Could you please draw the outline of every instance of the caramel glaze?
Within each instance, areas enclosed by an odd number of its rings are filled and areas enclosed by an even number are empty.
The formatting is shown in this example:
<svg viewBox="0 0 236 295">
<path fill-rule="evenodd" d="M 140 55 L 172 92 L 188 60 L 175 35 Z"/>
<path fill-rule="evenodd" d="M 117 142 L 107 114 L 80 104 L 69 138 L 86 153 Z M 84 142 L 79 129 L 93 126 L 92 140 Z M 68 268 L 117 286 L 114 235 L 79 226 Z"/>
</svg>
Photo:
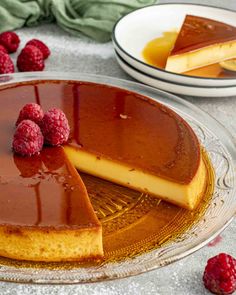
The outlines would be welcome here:
<svg viewBox="0 0 236 295">
<path fill-rule="evenodd" d="M 0 99 L 2 107 L 0 109 L 0 128 L 1 132 L 0 143 L 0 223 L 27 225 L 29 226 L 80 227 L 99 224 L 88 199 L 84 197 L 84 188 L 76 171 L 66 159 L 62 148 L 45 148 L 40 155 L 26 158 L 21 157 L 13 154 L 11 148 L 12 139 L 15 129 L 14 125 L 19 111 L 25 103 L 34 102 L 40 103 L 45 111 L 52 107 L 59 107 L 66 113 L 71 127 L 71 132 L 69 144 L 95 153 L 99 157 L 104 157 L 125 163 L 134 168 L 139 168 L 175 182 L 185 184 L 189 183 L 196 173 L 200 158 L 200 152 L 198 140 L 187 123 L 171 110 L 160 104 L 140 95 L 113 87 L 85 82 L 61 81 L 37 81 L 21 84 L 12 84 L 0 88 Z"/>
<path fill-rule="evenodd" d="M 49 228 L 64 229 L 76 229 L 92 227 L 98 227 L 99 223 L 94 213 L 87 195 L 86 189 L 79 175 L 75 169 L 68 161 L 65 155 L 63 148 L 59 147 L 53 148 L 44 148 L 41 154 L 30 157 L 21 157 L 16 155 L 12 155 L 10 150 L 3 149 L 1 145 L 1 165 L 0 169 L 1 173 L 0 184 L 0 222 L 1 226 L 8 225 L 15 226 L 16 229 L 19 226 L 27 226 L 33 228 L 43 228 L 48 230 Z"/>
<path fill-rule="evenodd" d="M 200 153 L 198 140 L 192 130 L 186 122 L 175 113 L 168 108 L 143 96 L 116 88 L 102 85 L 96 85 L 88 83 L 72 84 L 73 100 L 73 106 L 69 102 L 69 85 L 65 86 L 67 94 L 66 108 L 64 108 L 68 114 L 73 111 L 73 117 L 69 116 L 70 126 L 72 126 L 72 145 L 94 153 L 98 156 L 112 159 L 114 161 L 125 163 L 132 167 L 133 169 L 138 168 L 149 172 L 172 181 L 185 184 L 190 182 L 196 173 L 199 163 Z"/>
<path fill-rule="evenodd" d="M 181 54 L 219 43 L 222 43 L 232 41 L 236 41 L 236 27 L 220 22 L 210 19 L 197 16 L 190 15 L 186 15 L 185 19 L 178 36 L 174 47 L 170 55 L 176 55 Z"/>
</svg>

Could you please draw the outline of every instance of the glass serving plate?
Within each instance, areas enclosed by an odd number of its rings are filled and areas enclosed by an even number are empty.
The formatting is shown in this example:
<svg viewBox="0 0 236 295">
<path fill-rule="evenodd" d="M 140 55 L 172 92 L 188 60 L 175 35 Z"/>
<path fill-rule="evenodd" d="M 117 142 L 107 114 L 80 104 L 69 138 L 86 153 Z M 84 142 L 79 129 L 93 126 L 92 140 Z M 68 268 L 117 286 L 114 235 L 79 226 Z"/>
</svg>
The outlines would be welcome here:
<svg viewBox="0 0 236 295">
<path fill-rule="evenodd" d="M 204 149 L 203 154 L 206 162 L 214 167 L 214 173 L 209 172 L 209 184 L 204 197 L 197 209 L 192 212 L 182 209 L 151 197 L 87 175 L 82 176 L 89 193 L 93 207 L 98 217 L 102 221 L 105 256 L 104 261 L 93 264 L 63 263 L 38 263 L 17 261 L 4 258 L 0 258 L 0 280 L 19 282 L 48 283 L 80 283 L 100 281 L 121 278 L 142 273 L 169 264 L 190 254 L 204 246 L 231 222 L 236 211 L 236 197 L 235 174 L 236 148 L 233 140 L 223 126 L 209 115 L 193 105 L 173 95 L 136 83 L 108 77 L 76 73 L 61 73 L 46 72 L 42 73 L 32 73 L 0 76 L 0 85 L 37 80 L 74 80 L 100 83 L 136 92 L 163 103 L 178 113 L 191 125 L 198 137 Z M 137 225 L 145 229 L 149 226 L 152 230 L 142 230 L 135 235 Z M 102 190 L 103 198 L 99 197 L 99 189 Z"/>
</svg>

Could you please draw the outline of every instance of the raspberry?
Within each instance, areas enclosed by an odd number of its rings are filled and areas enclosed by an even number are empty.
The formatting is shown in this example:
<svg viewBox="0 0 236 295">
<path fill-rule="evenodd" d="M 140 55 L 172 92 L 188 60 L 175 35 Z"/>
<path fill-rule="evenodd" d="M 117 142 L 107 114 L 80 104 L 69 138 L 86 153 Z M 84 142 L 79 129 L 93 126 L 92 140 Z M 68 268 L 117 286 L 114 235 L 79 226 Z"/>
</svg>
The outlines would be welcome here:
<svg viewBox="0 0 236 295">
<path fill-rule="evenodd" d="M 18 118 L 16 122 L 16 126 L 18 126 L 21 121 L 29 119 L 30 120 L 34 122 L 39 125 L 42 119 L 44 114 L 43 115 L 43 111 L 41 107 L 41 106 L 35 103 L 28 103 L 30 104 L 26 104 L 21 110 L 19 114 Z"/>
<path fill-rule="evenodd" d="M 49 48 L 48 48 L 46 44 L 41 41 L 37 39 L 33 39 L 29 41 L 25 44 L 27 45 L 25 46 L 32 45 L 36 47 L 42 52 L 44 60 L 45 59 L 47 59 L 50 54 L 51 53 Z"/>
<path fill-rule="evenodd" d="M 232 294 L 236 289 L 236 259 L 229 255 L 224 253 L 222 253 L 209 259 L 206 266 L 203 277 L 204 284 L 206 288 L 215 294 Z"/>
<path fill-rule="evenodd" d="M 14 32 L 7 31 L 0 34 L 0 44 L 4 46 L 8 52 L 8 53 L 12 53 L 16 51 L 19 45 L 20 41 L 20 40 L 17 34 Z"/>
<path fill-rule="evenodd" d="M 17 66 L 19 70 L 19 71 L 23 72 L 28 71 L 42 71 L 44 68 L 44 61 L 42 52 L 36 47 L 32 45 L 27 45 L 27 46 L 23 48 L 17 59 Z"/>
<path fill-rule="evenodd" d="M 2 74 L 13 73 L 14 71 L 14 66 L 13 62 L 8 54 L 0 52 L 0 74 Z"/>
<path fill-rule="evenodd" d="M 8 52 L 4 46 L 2 45 L 0 45 L 0 53 L 3 53 L 8 54 Z"/>
<path fill-rule="evenodd" d="M 39 153 L 42 149 L 43 145 L 43 141 L 44 141 L 42 133 L 39 126 L 37 124 L 30 120 L 23 120 L 18 126 L 15 132 L 12 145 L 14 152 L 23 156 L 30 156 Z"/>
<path fill-rule="evenodd" d="M 42 120 L 41 125 L 41 129 L 44 136 L 45 142 L 47 144 L 55 146 L 60 145 L 66 142 L 68 139 L 70 131 L 70 127 L 69 126 L 68 121 L 64 113 L 59 109 L 53 108 L 46 112 Z"/>
</svg>

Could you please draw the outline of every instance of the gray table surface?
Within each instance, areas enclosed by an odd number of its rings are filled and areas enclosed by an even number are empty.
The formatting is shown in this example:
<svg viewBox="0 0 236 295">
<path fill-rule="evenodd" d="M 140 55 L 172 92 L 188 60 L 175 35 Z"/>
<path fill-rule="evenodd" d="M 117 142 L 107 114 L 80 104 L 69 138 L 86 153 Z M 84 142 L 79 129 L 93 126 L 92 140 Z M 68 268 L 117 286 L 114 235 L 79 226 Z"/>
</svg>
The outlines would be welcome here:
<svg viewBox="0 0 236 295">
<path fill-rule="evenodd" d="M 228 228 L 223 232 L 221 242 L 213 247 L 206 246 L 194 254 L 178 262 L 158 270 L 143 274 L 138 276 L 109 282 L 80 285 L 40 285 L 20 284 L 0 282 L 0 294 L 21 295 L 35 294 L 42 295 L 48 294 L 52 295 L 73 294 L 112 294 L 153 294 L 157 295 L 161 294 L 178 295 L 186 294 L 190 295 L 209 294 L 204 288 L 202 284 L 202 273 L 206 262 L 208 258 L 222 252 L 226 252 L 236 257 L 236 249 L 235 245 L 236 237 L 236 220 L 234 220 Z M 35 38 L 39 38 L 46 42 L 52 50 L 52 54 L 46 64 L 46 70 L 69 72 L 74 71 L 105 75 L 131 80 L 133 79 L 121 70 L 116 61 L 112 45 L 111 43 L 99 44 L 86 38 L 75 38 L 69 35 L 54 25 L 45 25 L 35 28 L 25 28 L 18 31 L 22 41 L 21 43 L 22 47 L 28 39 Z M 187 97 L 183 98 L 198 106 L 219 120 L 236 138 L 236 96 L 227 98 L 207 98 Z M 228 8 L 236 10 L 236 0 L 215 0 L 189 1 L 191 0 L 171 1 L 164 0 L 160 3 L 176 2 L 205 4 Z"/>
</svg>

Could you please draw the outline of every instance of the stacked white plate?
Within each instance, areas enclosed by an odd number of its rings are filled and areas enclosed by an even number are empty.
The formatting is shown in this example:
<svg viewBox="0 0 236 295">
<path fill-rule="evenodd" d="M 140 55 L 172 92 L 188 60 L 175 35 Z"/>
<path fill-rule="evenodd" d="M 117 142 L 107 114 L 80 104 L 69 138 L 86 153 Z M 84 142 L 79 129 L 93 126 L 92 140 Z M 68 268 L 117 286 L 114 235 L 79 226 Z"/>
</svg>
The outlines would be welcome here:
<svg viewBox="0 0 236 295">
<path fill-rule="evenodd" d="M 145 7 L 134 11 L 123 17 L 117 22 L 114 28 L 112 37 L 118 63 L 129 75 L 139 81 L 163 90 L 179 94 L 197 96 L 219 97 L 236 95 L 236 78 L 211 78 L 199 77 L 173 73 L 150 65 L 146 63 L 142 56 L 143 49 L 149 41 L 156 38 L 166 32 L 175 29 L 180 29 L 184 19 L 187 14 L 210 18 L 236 27 L 236 12 L 229 10 L 215 7 L 191 4 L 160 4 Z"/>
</svg>

